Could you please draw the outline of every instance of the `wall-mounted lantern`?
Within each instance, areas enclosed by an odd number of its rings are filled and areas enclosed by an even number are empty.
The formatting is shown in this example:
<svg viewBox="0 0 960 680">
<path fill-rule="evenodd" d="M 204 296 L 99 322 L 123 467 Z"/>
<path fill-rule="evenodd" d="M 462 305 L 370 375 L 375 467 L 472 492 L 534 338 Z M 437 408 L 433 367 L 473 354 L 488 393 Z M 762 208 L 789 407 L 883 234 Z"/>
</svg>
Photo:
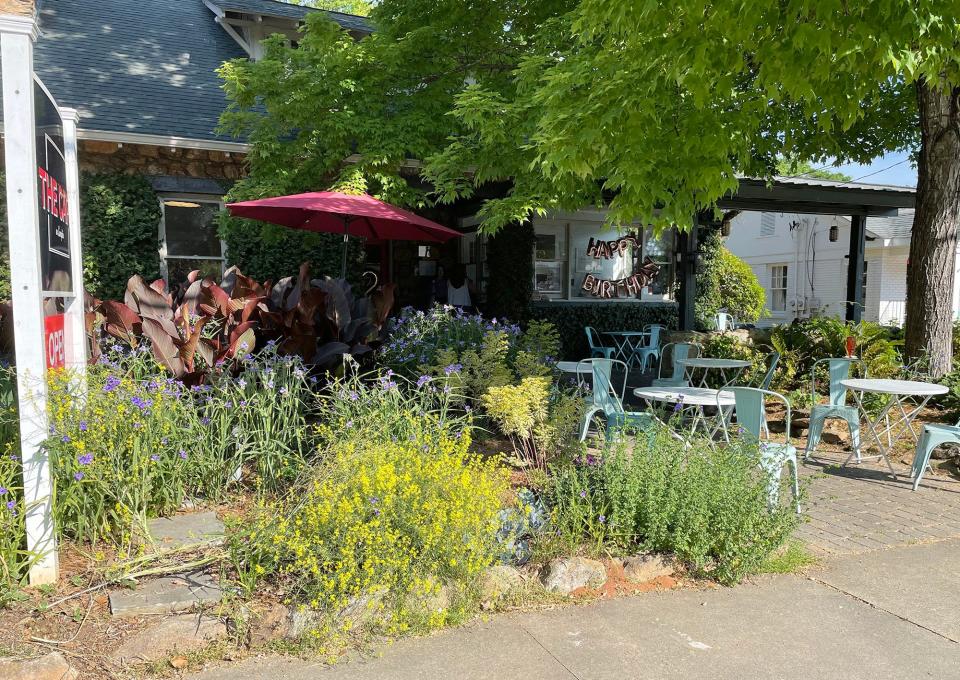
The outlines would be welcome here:
<svg viewBox="0 0 960 680">
<path fill-rule="evenodd" d="M 839 238 L 839 228 L 837 224 L 830 225 L 828 237 L 830 242 L 837 242 Z"/>
</svg>

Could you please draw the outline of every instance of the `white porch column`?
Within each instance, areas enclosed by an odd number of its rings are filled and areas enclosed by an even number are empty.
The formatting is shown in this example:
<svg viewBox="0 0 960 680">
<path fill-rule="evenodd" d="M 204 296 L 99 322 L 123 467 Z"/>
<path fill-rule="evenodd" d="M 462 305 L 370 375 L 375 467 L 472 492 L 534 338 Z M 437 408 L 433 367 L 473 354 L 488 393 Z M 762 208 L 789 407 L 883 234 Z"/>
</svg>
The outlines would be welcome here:
<svg viewBox="0 0 960 680">
<path fill-rule="evenodd" d="M 33 66 L 33 43 L 37 36 L 37 25 L 32 17 L 1 15 L 0 20 L 0 67 L 2 71 L 7 208 L 19 408 L 19 417 L 24 489 L 27 548 L 40 556 L 30 570 L 29 577 L 31 585 L 54 582 L 58 575 L 58 560 L 52 514 L 52 482 L 46 453 L 42 448 L 42 441 L 48 436 L 47 397 L 42 303 L 35 125 Z"/>
<path fill-rule="evenodd" d="M 79 120 L 79 115 L 75 108 L 60 107 L 59 112 L 62 119 L 68 200 L 69 240 L 72 255 L 70 277 L 76 296 L 65 300 L 65 352 L 66 368 L 73 373 L 74 386 L 82 389 L 86 372 L 88 353 L 84 314 L 84 294 L 79 185 L 77 129 Z"/>
</svg>

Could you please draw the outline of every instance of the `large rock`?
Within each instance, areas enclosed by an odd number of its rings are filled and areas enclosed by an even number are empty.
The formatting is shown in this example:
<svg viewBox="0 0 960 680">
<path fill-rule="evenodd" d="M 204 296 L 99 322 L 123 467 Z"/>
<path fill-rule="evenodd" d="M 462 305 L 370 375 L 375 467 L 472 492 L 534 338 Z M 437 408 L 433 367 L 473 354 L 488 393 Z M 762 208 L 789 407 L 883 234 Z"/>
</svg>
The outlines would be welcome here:
<svg viewBox="0 0 960 680">
<path fill-rule="evenodd" d="M 79 676 L 78 672 L 72 668 L 60 652 L 52 652 L 41 657 L 27 660 L 8 660 L 0 659 L 0 677 L 4 680 L 77 680 Z"/>
<path fill-rule="evenodd" d="M 202 547 L 221 544 L 224 537 L 224 526 L 213 511 L 183 514 L 167 518 L 156 518 L 148 522 L 148 533 L 157 550 L 164 551 L 170 551 L 192 546 Z"/>
<path fill-rule="evenodd" d="M 226 626 L 220 619 L 209 617 L 199 617 L 193 614 L 185 614 L 166 618 L 125 640 L 122 645 L 111 653 L 111 658 L 121 664 L 127 664 L 157 661 L 175 653 L 185 653 L 205 647 L 226 634 Z"/>
<path fill-rule="evenodd" d="M 216 603 L 220 601 L 222 593 L 216 578 L 212 575 L 201 572 L 193 572 L 159 578 L 139 584 L 135 589 L 122 588 L 113 590 L 108 593 L 111 612 L 115 617 L 175 613 L 189 610 L 198 605 Z"/>
<path fill-rule="evenodd" d="M 541 581 L 548 591 L 564 594 L 568 594 L 580 588 L 599 588 L 606 580 L 606 570 L 602 562 L 582 557 L 553 559 L 542 572 Z"/>
<path fill-rule="evenodd" d="M 525 579 L 521 572 L 516 568 L 508 565 L 497 565 L 486 568 L 480 577 L 481 597 L 483 603 L 492 603 L 510 592 L 523 586 Z"/>
<path fill-rule="evenodd" d="M 658 554 L 644 554 L 623 559 L 624 575 L 627 579 L 636 583 L 644 583 L 662 576 L 671 576 L 674 572 L 672 561 Z"/>
<path fill-rule="evenodd" d="M 291 610 L 282 604 L 276 603 L 264 610 L 256 613 L 250 618 L 249 635 L 249 643 L 251 647 L 258 647 L 263 646 L 277 639 L 292 638 L 291 631 L 293 627 L 293 615 Z"/>
</svg>

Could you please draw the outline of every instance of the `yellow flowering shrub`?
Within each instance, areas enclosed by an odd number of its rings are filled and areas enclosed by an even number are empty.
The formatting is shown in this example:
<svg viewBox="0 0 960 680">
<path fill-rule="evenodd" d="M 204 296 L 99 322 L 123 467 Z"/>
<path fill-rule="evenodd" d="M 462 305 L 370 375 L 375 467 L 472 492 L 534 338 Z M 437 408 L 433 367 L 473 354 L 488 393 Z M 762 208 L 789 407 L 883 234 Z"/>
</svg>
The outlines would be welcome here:
<svg viewBox="0 0 960 680">
<path fill-rule="evenodd" d="M 526 377 L 518 384 L 499 387 L 492 387 L 483 395 L 482 399 L 487 415 L 494 420 L 502 432 L 510 437 L 518 455 L 528 463 L 542 468 L 545 463 L 545 453 L 539 445 L 537 433 L 547 426 L 548 412 L 548 402 L 550 395 L 550 379 L 542 377 Z"/>
<path fill-rule="evenodd" d="M 320 467 L 303 489 L 284 502 L 265 506 L 230 543 L 241 580 L 251 591 L 260 577 L 271 573 L 278 579 L 290 601 L 327 614 L 324 625 L 313 632 L 318 637 L 356 624 L 357 619 L 391 634 L 413 626 L 433 628 L 443 625 L 469 604 L 472 589 L 481 570 L 494 560 L 500 500 L 507 487 L 506 475 L 494 463 L 482 461 L 469 453 L 470 433 L 455 434 L 437 426 L 432 419 L 423 419 L 419 435 L 396 441 L 345 440 L 336 456 Z"/>
</svg>

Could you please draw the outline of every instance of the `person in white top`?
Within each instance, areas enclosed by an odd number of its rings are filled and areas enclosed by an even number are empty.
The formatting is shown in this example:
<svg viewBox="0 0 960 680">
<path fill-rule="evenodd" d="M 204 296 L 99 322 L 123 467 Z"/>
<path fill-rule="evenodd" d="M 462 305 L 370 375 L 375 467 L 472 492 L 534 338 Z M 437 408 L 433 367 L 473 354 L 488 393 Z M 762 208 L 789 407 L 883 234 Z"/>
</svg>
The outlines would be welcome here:
<svg viewBox="0 0 960 680">
<path fill-rule="evenodd" d="M 473 284 L 466 276 L 464 266 L 458 263 L 452 267 L 447 280 L 447 304 L 456 307 L 469 309 L 473 307 L 472 300 L 472 294 Z"/>
</svg>

